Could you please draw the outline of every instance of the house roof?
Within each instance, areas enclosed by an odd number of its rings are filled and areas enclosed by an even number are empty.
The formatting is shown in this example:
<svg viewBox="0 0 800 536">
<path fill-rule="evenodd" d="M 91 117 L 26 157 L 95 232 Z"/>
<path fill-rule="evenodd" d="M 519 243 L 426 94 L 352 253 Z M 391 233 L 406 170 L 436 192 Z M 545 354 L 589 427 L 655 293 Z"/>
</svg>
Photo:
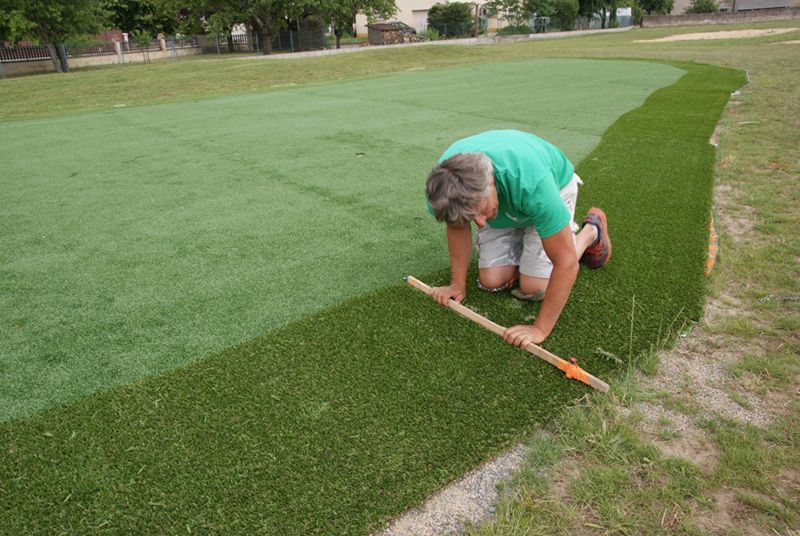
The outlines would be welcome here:
<svg viewBox="0 0 800 536">
<path fill-rule="evenodd" d="M 792 7 L 792 0 L 736 0 L 735 5 L 736 11 L 743 11 L 764 9 L 785 8 Z"/>
</svg>

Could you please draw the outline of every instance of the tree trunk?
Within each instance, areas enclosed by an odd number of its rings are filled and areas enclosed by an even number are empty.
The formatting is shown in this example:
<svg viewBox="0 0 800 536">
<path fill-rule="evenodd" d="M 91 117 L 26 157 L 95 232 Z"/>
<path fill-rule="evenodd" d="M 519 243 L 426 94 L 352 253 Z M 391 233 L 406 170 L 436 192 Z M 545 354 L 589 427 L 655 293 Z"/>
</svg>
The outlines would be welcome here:
<svg viewBox="0 0 800 536">
<path fill-rule="evenodd" d="M 259 16 L 255 16 L 250 20 L 252 20 L 254 31 L 257 33 L 263 55 L 270 55 L 272 52 L 272 32 L 264 22 Z"/>
<path fill-rule="evenodd" d="M 272 55 L 272 44 L 273 36 L 272 32 L 267 32 L 266 30 L 262 30 L 259 34 L 259 37 L 262 43 L 262 51 L 263 55 Z"/>
<path fill-rule="evenodd" d="M 55 45 L 49 42 L 46 44 L 50 58 L 56 72 L 61 73 L 63 72 L 62 66 Z"/>
<path fill-rule="evenodd" d="M 606 29 L 606 17 L 607 13 L 605 7 L 602 8 L 601 17 L 601 29 Z"/>
<path fill-rule="evenodd" d="M 341 38 L 343 34 L 343 31 L 341 27 L 335 27 L 334 29 L 335 43 L 335 48 L 340 50 L 341 46 Z"/>
<path fill-rule="evenodd" d="M 57 44 L 56 47 L 57 54 L 61 65 L 61 69 L 63 73 L 69 73 L 69 68 L 68 57 L 66 48 L 64 44 Z"/>
</svg>

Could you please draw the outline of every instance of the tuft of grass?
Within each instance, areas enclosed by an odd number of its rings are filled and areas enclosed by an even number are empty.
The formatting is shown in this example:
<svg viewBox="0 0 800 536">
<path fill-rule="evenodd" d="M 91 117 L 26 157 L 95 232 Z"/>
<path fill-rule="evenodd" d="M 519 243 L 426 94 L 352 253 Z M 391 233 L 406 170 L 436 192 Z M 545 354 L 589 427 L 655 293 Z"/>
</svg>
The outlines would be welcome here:
<svg viewBox="0 0 800 536">
<path fill-rule="evenodd" d="M 739 492 L 736 496 L 737 500 L 743 503 L 761 511 L 769 516 L 766 524 L 773 524 L 772 529 L 777 532 L 787 526 L 798 526 L 800 523 L 800 509 L 796 504 L 789 507 L 765 496 L 747 492 Z M 776 520 L 784 523 L 775 523 Z"/>
<path fill-rule="evenodd" d="M 759 387 L 762 392 L 783 389 L 794 384 L 795 379 L 800 373 L 800 364 L 797 360 L 798 348 L 793 345 L 776 352 L 766 354 L 746 353 L 737 361 L 727 367 L 734 378 L 740 379 L 747 374 L 757 377 L 759 381 Z"/>
<path fill-rule="evenodd" d="M 715 445 L 719 449 L 721 461 L 712 478 L 717 485 L 738 486 L 748 487 L 763 493 L 769 493 L 773 490 L 771 483 L 777 475 L 787 458 L 786 447 L 774 444 L 763 430 L 751 425 L 742 425 L 728 419 L 717 418 L 704 420 L 704 427 L 710 432 Z"/>
</svg>

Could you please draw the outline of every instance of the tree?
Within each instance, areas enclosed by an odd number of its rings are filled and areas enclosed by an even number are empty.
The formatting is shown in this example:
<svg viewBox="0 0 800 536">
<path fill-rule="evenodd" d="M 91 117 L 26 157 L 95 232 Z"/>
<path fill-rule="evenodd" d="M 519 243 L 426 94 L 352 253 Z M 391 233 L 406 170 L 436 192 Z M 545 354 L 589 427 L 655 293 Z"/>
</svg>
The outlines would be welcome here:
<svg viewBox="0 0 800 536">
<path fill-rule="evenodd" d="M 0 12 L 5 13 L 4 20 L 9 19 L 15 21 L 17 32 L 24 28 L 23 34 L 15 34 L 16 38 L 32 38 L 47 46 L 51 60 L 57 72 L 65 72 L 66 58 L 63 52 L 59 54 L 56 45 L 62 44 L 71 38 L 95 34 L 100 31 L 107 16 L 102 4 L 96 0 L 0 0 Z"/>
<path fill-rule="evenodd" d="M 330 22 L 333 28 L 337 50 L 341 45 L 341 38 L 352 30 L 357 14 L 364 14 L 368 19 L 377 18 L 390 18 L 396 13 L 397 8 L 394 0 L 326 0 L 321 6 L 323 17 Z"/>
<path fill-rule="evenodd" d="M 497 17 L 500 20 L 504 20 L 512 28 L 517 29 L 523 26 L 528 27 L 532 14 L 531 6 L 529 0 L 491 0 L 485 4 L 486 12 Z"/>
<path fill-rule="evenodd" d="M 556 0 L 554 4 L 553 16 L 557 23 L 560 30 L 572 30 L 574 27 L 575 19 L 578 15 L 579 7 L 578 0 Z"/>
<path fill-rule="evenodd" d="M 144 31 L 153 36 L 159 33 L 174 34 L 179 21 L 179 13 L 177 5 L 172 2 L 163 0 L 105 0 L 106 8 L 109 13 L 109 20 L 113 26 L 125 32 Z"/>
<path fill-rule="evenodd" d="M 684 13 L 690 14 L 693 13 L 713 13 L 719 11 L 719 7 L 715 0 L 691 0 L 691 5 L 685 9 Z"/>
<path fill-rule="evenodd" d="M 645 13 L 649 15 L 654 14 L 659 15 L 668 14 L 673 10 L 674 0 L 637 0 L 640 6 Z"/>
<path fill-rule="evenodd" d="M 429 8 L 427 16 L 428 26 L 433 28 L 439 32 L 439 34 L 445 37 L 466 35 L 470 33 L 473 27 L 472 4 L 464 2 L 453 2 L 445 4 L 437 3 Z"/>
<path fill-rule="evenodd" d="M 0 42 L 6 41 L 15 44 L 22 40 L 30 38 L 34 36 L 34 26 L 32 22 L 26 19 L 24 15 L 18 10 L 7 10 L 0 8 Z"/>
<path fill-rule="evenodd" d="M 579 5 L 578 16 L 585 17 L 590 21 L 597 15 L 601 16 L 601 27 L 605 28 L 605 18 L 604 14 L 605 2 L 604 0 L 579 0 Z"/>
<path fill-rule="evenodd" d="M 148 48 L 153 38 L 151 34 L 145 30 L 134 30 L 131 34 L 131 36 L 136 44 L 136 45 L 140 47 L 142 51 L 143 61 L 145 63 L 150 63 L 149 51 Z"/>
<path fill-rule="evenodd" d="M 534 17 L 534 24 L 536 31 L 540 30 L 544 32 L 545 28 L 543 19 L 556 16 L 556 6 L 557 0 L 526 0 L 526 10 L 530 17 Z M 543 24 L 539 24 L 541 20 Z"/>
</svg>

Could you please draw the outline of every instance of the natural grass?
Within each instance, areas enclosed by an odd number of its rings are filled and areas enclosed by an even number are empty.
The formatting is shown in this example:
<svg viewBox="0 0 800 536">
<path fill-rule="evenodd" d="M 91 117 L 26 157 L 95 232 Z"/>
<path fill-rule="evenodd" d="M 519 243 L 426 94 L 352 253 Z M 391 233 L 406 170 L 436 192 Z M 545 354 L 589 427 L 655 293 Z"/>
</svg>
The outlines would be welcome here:
<svg viewBox="0 0 800 536">
<path fill-rule="evenodd" d="M 745 50 L 751 55 L 752 45 L 798 39 L 800 32 L 762 38 L 668 43 L 634 43 L 635 40 L 656 38 L 674 34 L 756 28 L 800 27 L 796 20 L 742 25 L 720 25 L 713 27 L 638 29 L 621 33 L 503 45 L 461 46 L 442 44 L 372 50 L 330 57 L 294 59 L 285 58 L 249 60 L 201 56 L 148 64 L 129 64 L 98 68 L 76 69 L 68 75 L 52 74 L 2 80 L 0 84 L 0 120 L 17 119 L 58 115 L 94 110 L 111 110 L 118 104 L 136 105 L 195 100 L 208 97 L 284 88 L 293 85 L 365 77 L 409 70 L 429 70 L 468 64 L 539 58 L 576 57 L 629 57 L 674 59 L 689 58 L 720 65 L 738 66 L 738 59 Z M 777 58 L 791 56 L 791 46 L 785 49 L 759 50 L 752 57 Z M 582 105 L 587 114 L 598 109 L 597 103 L 589 101 Z M 787 68 L 795 64 L 788 59 Z M 753 69 L 757 69 L 758 62 L 753 61 Z"/>
<path fill-rule="evenodd" d="M 5 210 L 0 221 L 3 237 L 0 319 L 11 328 L 0 333 L 5 372 L 0 378 L 0 420 L 13 418 L 198 360 L 347 299 L 396 283 L 407 273 L 424 274 L 447 265 L 442 230 L 425 211 L 422 190 L 426 173 L 443 149 L 457 138 L 490 128 L 518 128 L 535 132 L 562 147 L 577 163 L 591 150 L 614 119 L 644 101 L 654 88 L 675 82 L 683 71 L 664 64 L 576 60 L 542 60 L 477 65 L 222 98 L 48 119 L 0 123 L 0 157 L 5 163 L 0 183 Z M 587 200 L 594 200 L 591 182 L 614 179 L 589 170 Z M 590 99 L 601 108 L 588 115 L 582 107 Z M 701 196 L 694 217 L 704 218 Z"/>
<path fill-rule="evenodd" d="M 618 411 L 617 420 L 585 418 L 594 426 L 580 427 L 564 441 L 556 440 L 564 467 L 536 459 L 523 469 L 524 477 L 510 487 L 496 519 L 481 528 L 479 534 L 587 534 L 613 533 L 611 521 L 624 520 L 636 534 L 796 534 L 800 517 L 797 468 L 800 464 L 800 409 L 796 402 L 798 354 L 797 339 L 798 295 L 797 260 L 800 255 L 798 200 L 800 111 L 797 45 L 766 44 L 760 40 L 745 39 L 722 42 L 701 42 L 666 48 L 652 46 L 649 52 L 748 69 L 752 82 L 732 99 L 723 117 L 715 172 L 720 188 L 716 204 L 725 218 L 717 221 L 721 250 L 710 280 L 712 295 L 724 300 L 728 314 L 715 310 L 708 323 L 723 326 L 704 339 L 713 347 L 699 350 L 693 358 L 702 360 L 711 350 L 733 355 L 751 347 L 729 366 L 733 376 L 760 395 L 758 408 L 774 420 L 764 428 L 711 416 L 687 393 L 680 398 L 649 393 L 634 379 L 615 385 L 615 394 L 624 393 L 625 397 L 610 403 Z M 651 492 L 649 487 L 636 488 L 644 482 L 633 477 L 619 489 L 601 489 L 577 502 L 562 490 L 589 465 L 595 473 L 636 472 L 640 467 L 611 452 L 586 461 L 582 438 L 610 430 L 622 420 L 640 437 L 647 437 L 647 430 L 623 415 L 624 406 L 642 399 L 688 416 L 694 423 L 705 423 L 717 455 L 712 463 L 704 462 L 699 494 L 672 501 L 655 500 L 643 507 L 638 501 Z M 592 399 L 586 404 L 566 411 L 607 416 L 606 399 Z M 728 26 L 663 29 L 664 33 L 728 30 Z M 611 504 L 609 520 L 594 518 L 595 504 Z M 670 486 L 676 477 L 662 472 L 656 487 Z M 567 416 L 559 420 L 569 427 L 577 419 Z M 658 458 L 648 466 L 661 468 L 663 458 Z M 696 328 L 709 332 L 709 324 L 703 323 Z M 797 20 L 784 23 L 797 28 Z M 631 53 L 645 53 L 641 46 Z M 731 386 L 728 395 L 737 398 Z"/>
<path fill-rule="evenodd" d="M 702 476 L 689 462 L 663 456 L 638 433 L 634 416 L 623 417 L 615 407 L 616 396 L 604 397 L 592 395 L 584 403 L 565 409 L 558 421 L 550 426 L 550 434 L 537 436 L 532 440 L 529 467 L 506 486 L 505 499 L 499 504 L 496 518 L 489 524 L 473 528 L 466 533 L 471 536 L 484 535 L 609 533 L 666 534 L 694 533 L 695 527 L 681 520 L 690 508 L 686 500 L 700 497 Z M 541 450 L 552 451 L 557 455 L 539 456 Z M 550 485 L 553 481 L 558 483 L 558 492 Z M 568 465 L 563 463 L 564 456 L 570 460 Z"/>
<path fill-rule="evenodd" d="M 768 353 L 764 355 L 751 353 L 744 354 L 740 359 L 729 366 L 729 370 L 733 377 L 738 380 L 743 379 L 745 375 L 755 376 L 758 380 L 758 389 L 763 393 L 775 390 L 785 389 L 793 385 L 795 379 L 800 373 L 800 363 L 797 358 L 798 354 L 798 349 L 796 345 L 792 345 L 786 350 Z"/>
<path fill-rule="evenodd" d="M 192 531 L 284 533 L 362 533 L 418 502 L 429 493 L 549 419 L 560 406 L 586 392 L 585 386 L 565 380 L 557 371 L 443 309 L 410 288 L 399 285 L 349 301 L 170 374 L 102 393 L 62 408 L 0 426 L 6 459 L 0 466 L 3 506 L 0 525 L 14 532 L 84 531 L 98 527 L 121 532 Z M 602 203 L 614 224 L 615 259 L 606 269 L 583 273 L 548 348 L 562 355 L 591 356 L 600 342 L 606 351 L 629 361 L 648 351 L 676 317 L 696 318 L 701 310 L 706 229 L 714 155 L 706 143 L 729 92 L 743 82 L 740 72 L 688 63 L 677 65 L 688 73 L 677 83 L 654 93 L 643 106 L 618 120 L 578 169 L 588 179 L 580 203 Z M 567 416 L 558 433 L 589 458 L 613 457 L 622 465 L 585 472 L 578 490 L 598 490 L 586 498 L 609 527 L 631 527 L 610 502 L 594 500 L 603 493 L 624 487 L 626 501 L 646 512 L 661 502 L 677 503 L 698 493 L 697 474 L 689 464 L 660 458 L 629 429 L 609 421 L 611 414 Z M 506 297 L 480 295 L 472 287 L 468 303 L 507 325 L 533 313 L 536 307 Z M 610 379 L 618 365 L 600 358 L 581 362 L 594 373 Z M 645 495 L 628 490 L 638 479 L 654 484 Z M 430 283 L 445 279 L 442 274 L 425 277 Z"/>
</svg>

